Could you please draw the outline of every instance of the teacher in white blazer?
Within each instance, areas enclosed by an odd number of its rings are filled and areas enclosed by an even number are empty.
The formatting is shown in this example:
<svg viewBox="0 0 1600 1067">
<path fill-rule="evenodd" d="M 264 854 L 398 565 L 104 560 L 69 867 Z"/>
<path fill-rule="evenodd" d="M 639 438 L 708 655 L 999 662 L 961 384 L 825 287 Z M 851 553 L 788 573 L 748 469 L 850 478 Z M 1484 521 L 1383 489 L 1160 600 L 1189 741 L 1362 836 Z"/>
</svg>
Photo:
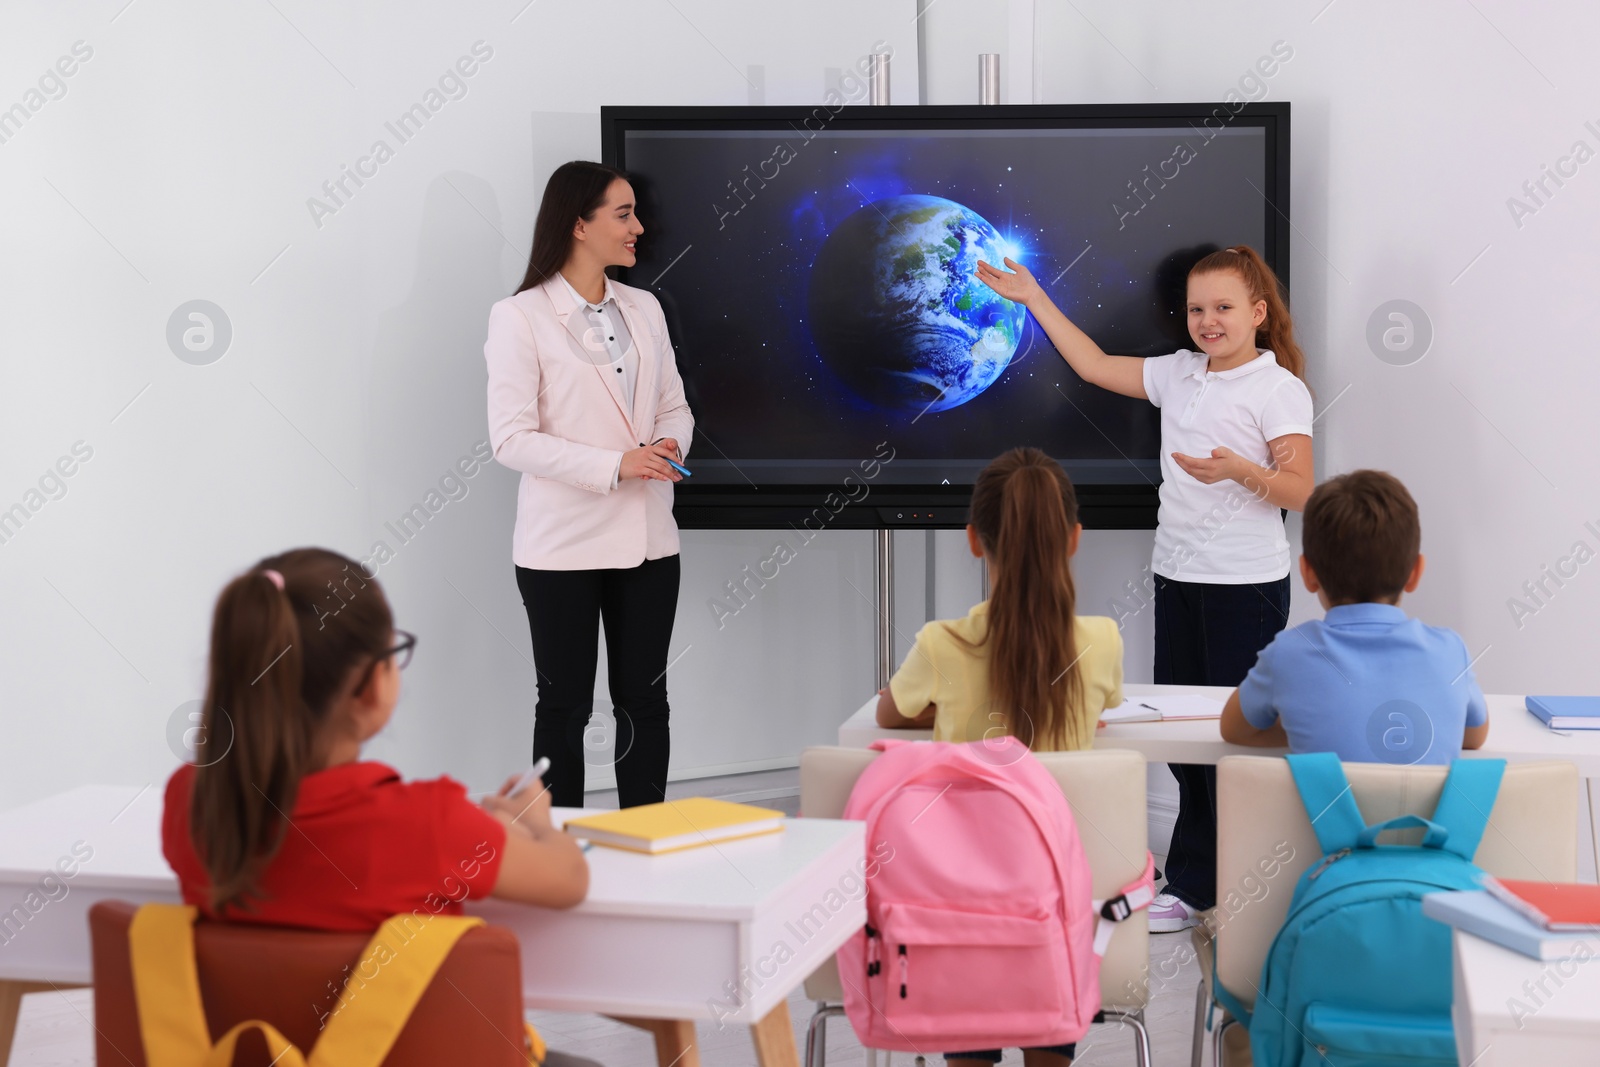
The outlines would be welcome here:
<svg viewBox="0 0 1600 1067">
<path fill-rule="evenodd" d="M 680 579 L 678 531 L 672 514 L 674 485 L 689 451 L 694 422 L 683 391 L 661 306 L 651 293 L 610 280 L 607 268 L 634 265 L 640 226 L 633 188 L 621 170 L 581 160 L 560 166 L 549 179 L 538 213 L 527 274 L 516 294 L 492 305 L 487 332 L 488 424 L 495 459 L 521 474 L 512 546 L 517 582 L 529 619 L 537 681 L 533 757 L 551 759 L 546 779 L 555 805 L 581 806 L 601 626 L 606 638 L 609 690 L 615 718 L 615 768 L 621 807 L 663 801 L 670 753 L 666 672 Z"/>
</svg>

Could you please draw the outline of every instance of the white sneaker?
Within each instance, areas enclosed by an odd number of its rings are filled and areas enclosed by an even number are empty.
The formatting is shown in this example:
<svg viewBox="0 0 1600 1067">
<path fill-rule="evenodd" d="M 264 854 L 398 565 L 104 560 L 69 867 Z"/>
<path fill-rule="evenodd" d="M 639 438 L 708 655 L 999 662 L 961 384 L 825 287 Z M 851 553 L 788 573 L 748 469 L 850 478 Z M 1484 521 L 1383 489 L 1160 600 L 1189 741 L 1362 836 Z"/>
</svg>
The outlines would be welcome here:
<svg viewBox="0 0 1600 1067">
<path fill-rule="evenodd" d="M 1200 920 L 1196 911 L 1172 894 L 1163 892 L 1156 895 L 1149 908 L 1149 930 L 1153 933 L 1179 932 L 1199 924 Z"/>
</svg>

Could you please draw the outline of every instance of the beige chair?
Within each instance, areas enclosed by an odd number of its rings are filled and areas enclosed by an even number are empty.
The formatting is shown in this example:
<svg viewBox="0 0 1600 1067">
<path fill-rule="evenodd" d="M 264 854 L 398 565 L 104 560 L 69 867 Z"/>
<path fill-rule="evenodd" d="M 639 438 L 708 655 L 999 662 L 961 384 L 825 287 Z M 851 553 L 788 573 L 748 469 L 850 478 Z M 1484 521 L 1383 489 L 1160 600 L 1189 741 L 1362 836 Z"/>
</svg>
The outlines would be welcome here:
<svg viewBox="0 0 1600 1067">
<path fill-rule="evenodd" d="M 1228 756 L 1218 762 L 1217 811 L 1217 908 L 1208 914 L 1207 926 L 1192 931 L 1202 973 L 1197 999 L 1191 1066 L 1201 1067 L 1205 1012 L 1211 1005 L 1212 958 L 1215 951 L 1218 981 L 1248 1007 L 1253 1007 L 1261 971 L 1272 942 L 1287 915 L 1290 898 L 1302 873 L 1321 859 L 1320 847 L 1286 761 L 1280 757 Z M 1505 877 L 1560 881 L 1575 881 L 1577 856 L 1578 768 L 1566 760 L 1509 764 L 1474 861 L 1488 873 Z M 1448 767 L 1347 763 L 1343 767 L 1359 807 L 1369 826 L 1407 814 L 1431 816 L 1441 793 Z M 1218 1006 L 1213 1037 L 1215 1066 L 1250 1064 L 1247 1033 Z M 1385 835 L 1386 842 L 1419 843 L 1422 830 L 1407 830 Z"/>
<path fill-rule="evenodd" d="M 1057 779 L 1072 809 L 1091 873 L 1095 898 L 1106 899 L 1143 874 L 1147 855 L 1146 774 L 1144 757 L 1131 750 L 1107 750 L 1038 754 L 1039 761 Z M 1133 1028 L 1138 1065 L 1149 1067 L 1150 1045 L 1142 1014 L 1149 1001 L 1147 911 L 1141 910 L 1117 926 L 1099 972 L 1104 1019 Z M 816 747 L 804 750 L 800 762 L 800 812 L 806 817 L 839 818 L 854 784 L 878 752 L 856 748 Z M 832 958 L 805 981 L 806 996 L 818 1003 L 806 1033 L 805 1067 L 823 1067 L 826 1018 L 842 1014 L 843 988 Z M 875 1063 L 876 1054 L 869 1051 L 869 1064 Z"/>
</svg>

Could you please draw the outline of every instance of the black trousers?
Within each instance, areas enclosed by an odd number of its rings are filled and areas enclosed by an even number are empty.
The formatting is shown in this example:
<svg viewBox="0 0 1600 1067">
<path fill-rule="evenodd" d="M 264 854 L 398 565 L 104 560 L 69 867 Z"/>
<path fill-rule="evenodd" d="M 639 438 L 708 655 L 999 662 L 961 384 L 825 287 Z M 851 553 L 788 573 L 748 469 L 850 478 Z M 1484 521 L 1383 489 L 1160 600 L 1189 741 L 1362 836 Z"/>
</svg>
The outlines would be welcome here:
<svg viewBox="0 0 1600 1067">
<path fill-rule="evenodd" d="M 1258 654 L 1287 623 L 1290 601 L 1289 577 L 1266 583 L 1231 585 L 1174 581 L 1156 575 L 1154 682 L 1158 684 L 1238 686 L 1254 664 Z M 1179 807 L 1165 867 L 1166 890 L 1190 906 L 1203 911 L 1216 905 L 1216 766 L 1170 764 L 1179 787 Z"/>
<path fill-rule="evenodd" d="M 604 627 L 608 664 L 608 684 L 615 721 L 615 769 L 621 807 L 664 801 L 670 751 L 669 716 L 666 682 L 668 648 L 675 618 L 680 576 L 680 556 L 673 555 L 625 569 L 554 571 L 516 567 L 517 581 L 529 619 L 537 681 L 533 758 L 548 757 L 552 763 L 545 779 L 556 806 L 582 806 L 586 763 L 604 757 L 608 731 L 598 725 L 591 728 L 600 626 Z"/>
</svg>

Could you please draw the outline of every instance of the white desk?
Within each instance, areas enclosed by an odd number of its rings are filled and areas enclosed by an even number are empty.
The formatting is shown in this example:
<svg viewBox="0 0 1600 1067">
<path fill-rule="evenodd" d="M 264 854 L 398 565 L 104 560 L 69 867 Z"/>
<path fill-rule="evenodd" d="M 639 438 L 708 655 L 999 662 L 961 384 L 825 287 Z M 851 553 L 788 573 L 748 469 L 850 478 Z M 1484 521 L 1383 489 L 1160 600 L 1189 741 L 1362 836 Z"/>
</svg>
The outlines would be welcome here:
<svg viewBox="0 0 1600 1067">
<path fill-rule="evenodd" d="M 1539 961 L 1458 930 L 1453 932 L 1454 968 L 1452 1007 L 1459 1062 L 1474 1067 L 1590 1067 L 1600 1060 L 1600 938 L 1592 940 L 1589 958 L 1564 961 Z"/>
<path fill-rule="evenodd" d="M 1191 720 L 1163 723 L 1125 723 L 1096 728 L 1094 748 L 1125 748 L 1140 751 L 1149 762 L 1215 763 L 1224 755 L 1244 753 L 1262 754 L 1280 750 L 1243 748 L 1221 741 L 1216 720 Z M 876 695 L 851 715 L 839 728 L 838 745 L 845 747 L 866 747 L 880 738 L 931 739 L 932 729 L 886 729 L 876 725 Z M 1180 692 L 1205 695 L 1223 701 L 1232 691 L 1231 687 L 1169 686 L 1130 683 L 1124 685 L 1124 698 L 1131 700 L 1141 696 Z"/>
<path fill-rule="evenodd" d="M 1525 709 L 1522 695 L 1487 695 L 1490 729 L 1485 747 L 1462 754 L 1470 758 L 1503 758 L 1509 761 L 1563 759 L 1574 763 L 1586 783 L 1591 835 L 1596 861 L 1600 865 L 1600 730 L 1553 732 Z M 1154 723 L 1123 723 L 1097 728 L 1094 748 L 1124 748 L 1140 751 L 1149 762 L 1215 764 L 1225 755 L 1269 755 L 1287 750 L 1233 745 L 1222 740 L 1215 719 Z M 845 747 L 866 747 L 879 738 L 926 739 L 933 735 L 929 729 L 884 729 L 875 724 L 876 695 L 857 710 L 838 729 L 838 744 Z M 1224 699 L 1232 692 L 1231 687 L 1163 686 L 1147 684 L 1125 684 L 1125 699 L 1168 693 L 1196 693 Z"/>
<path fill-rule="evenodd" d="M 491 899 L 468 902 L 466 911 L 513 930 L 524 946 L 524 996 L 528 1006 L 556 1010 L 754 1025 L 776 1007 L 866 921 L 863 884 L 858 877 L 866 855 L 864 823 L 788 818 L 784 831 L 655 857 L 596 846 L 587 853 L 591 874 L 588 898 L 574 909 L 558 911 Z"/>
<path fill-rule="evenodd" d="M 529 1008 L 613 1014 L 654 1032 L 662 1062 L 695 1067 L 692 1019 L 748 1025 L 754 1028 L 759 1063 L 797 1063 L 786 1003 L 787 995 L 866 921 L 864 898 L 849 899 L 865 856 L 863 823 L 791 818 L 780 833 L 653 857 L 597 847 L 588 852 L 591 874 L 589 898 L 575 908 L 557 911 L 490 900 L 469 903 L 468 912 L 513 929 L 523 944 L 524 1001 Z M 181 903 L 176 881 L 160 853 L 160 790 L 89 785 L 0 815 L 0 907 L 18 906 L 0 915 L 0 1010 L 37 983 L 84 984 L 92 978 L 87 912 L 100 899 Z M 71 878 L 46 875 L 76 847 L 82 860 Z M 9 1050 L 9 1019 L 0 1018 L 0 1065 Z"/>
</svg>

